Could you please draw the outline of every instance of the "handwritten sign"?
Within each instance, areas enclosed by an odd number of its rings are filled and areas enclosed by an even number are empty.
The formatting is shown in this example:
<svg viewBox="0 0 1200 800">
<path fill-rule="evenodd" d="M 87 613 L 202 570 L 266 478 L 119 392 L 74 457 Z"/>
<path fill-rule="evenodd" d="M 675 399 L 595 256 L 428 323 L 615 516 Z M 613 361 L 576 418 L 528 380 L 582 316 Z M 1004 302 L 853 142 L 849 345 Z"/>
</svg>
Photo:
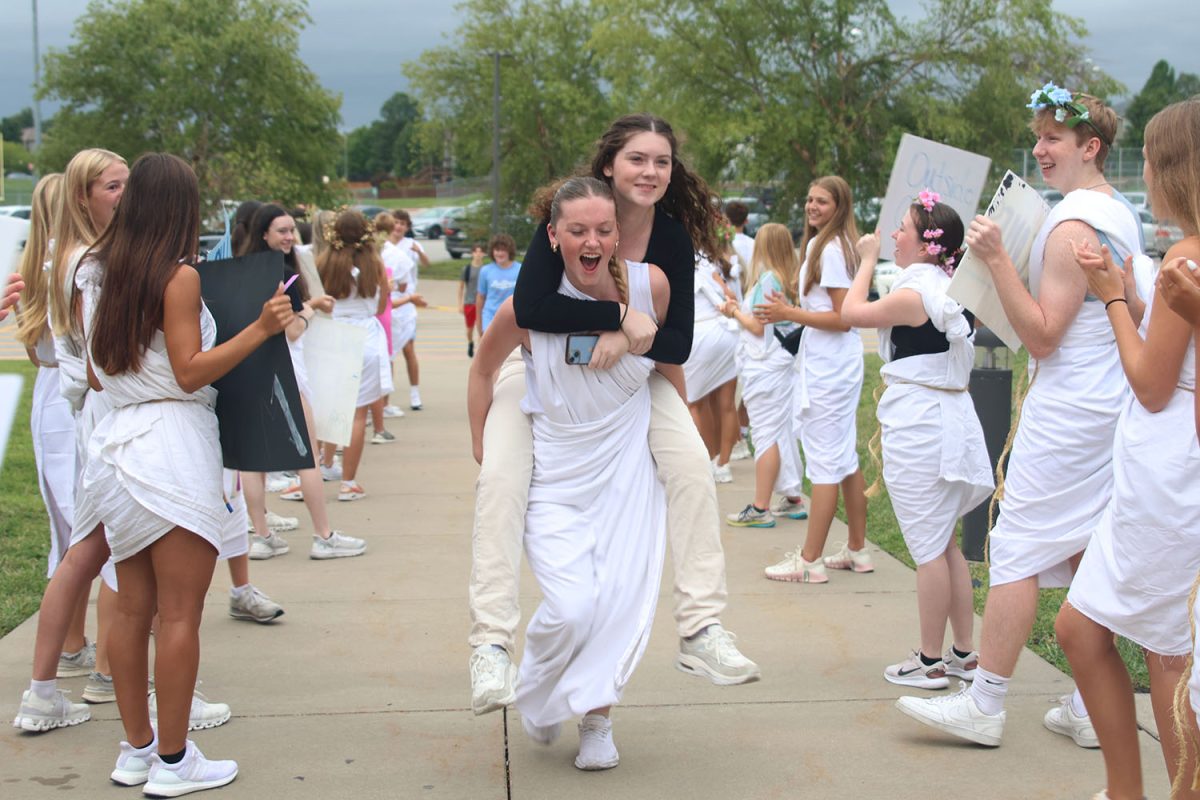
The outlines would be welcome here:
<svg viewBox="0 0 1200 800">
<path fill-rule="evenodd" d="M 318 440 L 345 445 L 350 444 L 352 424 L 357 403 L 367 333 L 365 329 L 315 315 L 302 338 L 305 363 L 308 374 L 320 378 L 310 381 L 315 426 Z"/>
<path fill-rule="evenodd" d="M 900 143 L 879 218 L 879 227 L 881 234 L 881 257 L 893 258 L 895 245 L 889 234 L 898 227 L 904 214 L 921 190 L 928 189 L 938 192 L 942 201 L 956 210 L 964 222 L 975 216 L 991 162 L 989 158 L 905 133 Z"/>
<path fill-rule="evenodd" d="M 6 281 L 9 274 L 17 270 L 22 249 L 29 230 L 29 223 L 25 220 L 10 216 L 0 216 L 0 281 Z"/>
<path fill-rule="evenodd" d="M 1010 171 L 1005 175 L 985 212 L 1000 228 L 1003 245 L 1024 284 L 1028 289 L 1030 253 L 1038 232 L 1050 213 L 1049 207 L 1039 193 Z M 981 320 L 1014 352 L 1020 349 L 1021 341 L 1006 316 L 986 265 L 967 249 L 947 291 L 949 296 L 970 310 Z"/>
</svg>

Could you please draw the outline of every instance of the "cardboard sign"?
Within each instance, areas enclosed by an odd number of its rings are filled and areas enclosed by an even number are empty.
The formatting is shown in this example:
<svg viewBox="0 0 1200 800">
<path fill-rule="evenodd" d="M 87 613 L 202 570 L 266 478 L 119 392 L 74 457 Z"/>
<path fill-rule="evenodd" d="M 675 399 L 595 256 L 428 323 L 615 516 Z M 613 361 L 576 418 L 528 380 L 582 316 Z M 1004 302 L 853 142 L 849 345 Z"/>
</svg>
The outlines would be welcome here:
<svg viewBox="0 0 1200 800">
<path fill-rule="evenodd" d="M 269 339 L 226 375 L 212 384 L 218 391 L 216 410 L 225 468 L 262 472 L 314 468 L 315 461 L 287 344 L 283 333 Z M 216 320 L 218 345 L 230 339 L 259 317 L 263 305 L 275 292 L 282 279 L 284 268 L 282 252 L 268 251 L 232 259 L 207 262 L 198 265 L 203 299 Z"/>
<path fill-rule="evenodd" d="M 0 375 L 0 467 L 6 454 L 9 436 L 18 411 L 22 395 L 23 379 L 21 375 Z"/>
<path fill-rule="evenodd" d="M 1002 243 L 1024 285 L 1028 288 L 1030 253 L 1038 232 L 1050 213 L 1049 207 L 1039 193 L 1010 171 L 1007 171 L 985 212 L 1000 228 Z M 950 297 L 970 310 L 981 320 L 1014 352 L 1022 346 L 1016 331 L 1008 321 L 986 265 L 967 249 L 946 292 Z"/>
<path fill-rule="evenodd" d="M 321 441 L 349 445 L 357 402 L 365 351 L 367 331 L 360 327 L 315 315 L 302 338 L 305 364 L 309 376 L 320 376 L 317 380 L 309 380 L 316 433 Z"/>
<path fill-rule="evenodd" d="M 29 230 L 29 221 L 12 216 L 0 215 L 0 281 L 7 282 L 8 275 L 18 270 L 20 256 Z"/>
<path fill-rule="evenodd" d="M 966 224 L 975 216 L 991 163 L 989 158 L 908 134 L 904 134 L 899 146 L 878 222 L 881 238 L 881 258 L 893 259 L 895 245 L 890 235 L 899 225 L 904 214 L 922 190 L 929 189 L 937 192 L 942 202 L 954 208 Z"/>
</svg>

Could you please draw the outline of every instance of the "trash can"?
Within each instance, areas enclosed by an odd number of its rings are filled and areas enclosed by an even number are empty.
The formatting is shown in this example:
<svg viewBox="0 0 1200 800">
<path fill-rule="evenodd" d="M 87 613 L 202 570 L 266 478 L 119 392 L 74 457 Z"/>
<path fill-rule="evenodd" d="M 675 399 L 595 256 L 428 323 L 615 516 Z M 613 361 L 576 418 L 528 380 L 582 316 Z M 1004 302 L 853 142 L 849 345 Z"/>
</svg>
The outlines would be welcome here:
<svg viewBox="0 0 1200 800">
<path fill-rule="evenodd" d="M 1012 371 L 1010 365 L 1010 351 L 990 329 L 980 326 L 975 333 L 975 345 L 977 349 L 977 365 L 971 372 L 969 391 L 982 428 L 991 464 L 994 470 L 1000 458 L 1010 430 L 1012 411 Z M 988 512 L 991 501 L 990 497 L 963 517 L 961 546 L 965 557 L 970 561 L 983 562 L 986 558 L 986 543 L 988 531 Z"/>
</svg>

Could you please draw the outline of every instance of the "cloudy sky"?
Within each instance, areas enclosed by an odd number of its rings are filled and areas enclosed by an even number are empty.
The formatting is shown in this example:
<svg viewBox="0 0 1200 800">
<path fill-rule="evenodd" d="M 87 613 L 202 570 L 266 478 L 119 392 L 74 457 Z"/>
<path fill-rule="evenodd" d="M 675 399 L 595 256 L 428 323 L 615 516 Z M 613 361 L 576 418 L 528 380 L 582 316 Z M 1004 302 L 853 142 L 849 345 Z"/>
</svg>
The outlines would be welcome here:
<svg viewBox="0 0 1200 800">
<path fill-rule="evenodd" d="M 422 0 L 309 0 L 313 24 L 301 36 L 301 56 L 326 87 L 343 95 L 343 127 L 349 129 L 375 120 L 380 106 L 393 92 L 407 87 L 399 66 L 418 57 L 424 49 L 449 42 L 460 16 L 451 3 Z M 1200 48 L 1196 47 L 1195 36 L 1200 27 L 1200 3 L 1191 0 L 1053 0 L 1057 10 L 1088 19 L 1090 55 L 1098 65 L 1136 92 L 1144 83 L 1155 60 L 1166 58 L 1179 71 L 1200 73 Z M 4 22 L 0 35 L 0 117 L 12 114 L 31 103 L 32 63 L 32 0 L 4 0 Z M 75 20 L 85 10 L 88 0 L 38 0 L 41 51 L 69 46 Z M 900 15 L 919 16 L 920 0 L 892 0 L 892 7 Z M 54 107 L 44 103 L 42 112 L 48 116 Z"/>
</svg>

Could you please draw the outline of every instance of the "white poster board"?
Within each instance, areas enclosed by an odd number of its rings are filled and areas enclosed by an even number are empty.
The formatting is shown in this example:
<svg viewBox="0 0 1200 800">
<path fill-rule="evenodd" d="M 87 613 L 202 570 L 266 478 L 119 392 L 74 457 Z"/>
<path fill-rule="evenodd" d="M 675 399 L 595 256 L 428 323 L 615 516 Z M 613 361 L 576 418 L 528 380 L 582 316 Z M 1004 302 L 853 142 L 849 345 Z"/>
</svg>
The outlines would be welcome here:
<svg viewBox="0 0 1200 800">
<path fill-rule="evenodd" d="M 956 210 L 965 223 L 975 216 L 991 162 L 989 158 L 905 133 L 900 143 L 881 210 L 878 224 L 881 235 L 881 258 L 894 258 L 895 243 L 889 236 L 898 227 L 905 211 L 916 199 L 920 191 L 927 189 L 935 191 L 940 195 L 940 200 Z"/>
<path fill-rule="evenodd" d="M 17 270 L 23 244 L 28 235 L 29 224 L 27 220 L 5 215 L 0 215 L 0 282 L 7 283 L 7 276 Z"/>
<path fill-rule="evenodd" d="M 9 436 L 20 404 L 23 381 L 22 375 L 0 375 L 0 464 L 1 466 L 6 453 Z"/>
<path fill-rule="evenodd" d="M 313 408 L 317 438 L 321 440 L 349 446 L 353 420 L 357 404 L 367 332 L 363 328 L 314 315 L 302 339 L 305 363 Z"/>
<path fill-rule="evenodd" d="M 1032 247 L 1038 232 L 1051 210 L 1039 193 L 1008 170 L 985 212 L 1000 228 L 1003 245 L 1025 286 L 1029 286 L 1029 260 Z M 950 297 L 970 310 L 1013 351 L 1020 350 L 1021 342 L 1006 316 L 986 265 L 967 249 L 946 292 Z"/>
</svg>

